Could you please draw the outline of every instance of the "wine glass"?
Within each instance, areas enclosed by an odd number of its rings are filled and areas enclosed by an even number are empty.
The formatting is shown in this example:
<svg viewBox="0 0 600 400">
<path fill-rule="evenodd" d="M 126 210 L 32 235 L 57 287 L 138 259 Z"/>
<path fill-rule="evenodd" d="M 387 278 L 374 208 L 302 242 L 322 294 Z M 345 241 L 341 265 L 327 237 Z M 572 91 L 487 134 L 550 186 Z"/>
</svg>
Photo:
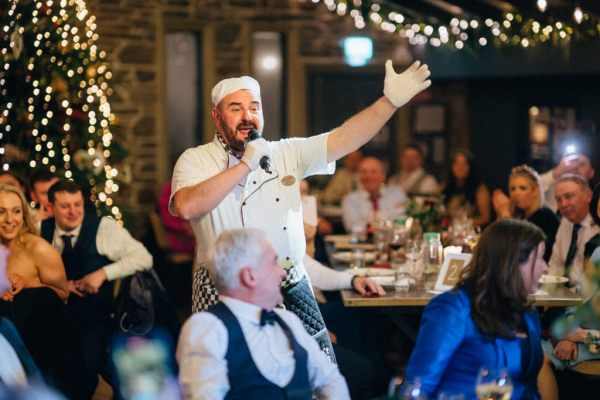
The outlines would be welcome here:
<svg viewBox="0 0 600 400">
<path fill-rule="evenodd" d="M 479 400 L 510 400 L 513 390 L 513 386 L 508 371 L 505 369 L 495 370 L 482 367 L 479 372 L 476 384 L 476 394 Z"/>
<path fill-rule="evenodd" d="M 398 251 L 405 246 L 407 238 L 408 232 L 407 228 L 404 226 L 395 226 L 393 230 L 389 246 L 391 250 L 391 261 L 394 263 L 400 263 L 404 261 L 400 251 Z"/>
</svg>

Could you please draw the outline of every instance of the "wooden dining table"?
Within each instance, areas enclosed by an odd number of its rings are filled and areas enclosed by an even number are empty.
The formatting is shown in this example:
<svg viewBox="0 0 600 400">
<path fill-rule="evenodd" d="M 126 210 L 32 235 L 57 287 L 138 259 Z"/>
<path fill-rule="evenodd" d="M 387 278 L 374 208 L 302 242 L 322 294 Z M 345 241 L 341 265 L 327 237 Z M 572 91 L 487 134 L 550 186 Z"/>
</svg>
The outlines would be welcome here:
<svg viewBox="0 0 600 400">
<path fill-rule="evenodd" d="M 341 295 L 344 306 L 349 307 L 422 307 L 428 304 L 438 293 L 434 293 L 423 290 L 417 290 L 413 289 L 406 292 L 397 292 L 392 288 L 386 290 L 386 295 L 375 297 L 364 297 L 357 292 L 352 290 L 341 290 Z M 563 307 L 576 306 L 582 303 L 582 298 L 563 285 L 542 285 L 541 290 L 548 294 L 543 294 L 532 296 L 535 307 Z"/>
<path fill-rule="evenodd" d="M 411 340 L 415 343 L 418 333 L 418 326 L 410 322 L 409 316 L 420 315 L 425 307 L 438 293 L 412 289 L 406 292 L 397 292 L 392 288 L 386 289 L 386 295 L 374 297 L 365 297 L 352 290 L 341 290 L 341 297 L 345 307 L 356 308 L 369 308 L 373 311 L 386 316 L 401 331 Z M 576 306 L 582 303 L 582 298 L 562 285 L 542 285 L 543 295 L 532 296 L 533 304 L 537 307 L 563 307 Z"/>
</svg>

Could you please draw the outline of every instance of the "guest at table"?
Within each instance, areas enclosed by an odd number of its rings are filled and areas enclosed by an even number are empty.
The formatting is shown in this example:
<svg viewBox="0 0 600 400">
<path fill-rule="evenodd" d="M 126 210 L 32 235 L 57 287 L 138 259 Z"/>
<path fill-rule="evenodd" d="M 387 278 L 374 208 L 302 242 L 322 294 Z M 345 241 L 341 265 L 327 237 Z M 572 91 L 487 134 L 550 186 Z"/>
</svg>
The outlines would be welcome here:
<svg viewBox="0 0 600 400">
<path fill-rule="evenodd" d="M 323 203 L 339 205 L 344 197 L 349 193 L 357 189 L 358 185 L 357 173 L 358 167 L 362 158 L 362 153 L 359 149 L 345 156 L 342 161 L 343 166 L 336 171 L 322 191 L 319 196 L 319 201 Z"/>
<path fill-rule="evenodd" d="M 416 345 L 407 367 L 405 382 L 414 382 L 418 377 L 428 398 L 435 398 L 442 393 L 463 393 L 466 399 L 475 399 L 476 380 L 480 368 L 505 369 L 510 375 L 513 385 L 512 399 L 532 399 L 539 398 L 537 379 L 543 360 L 543 353 L 540 341 L 541 329 L 539 317 L 527 298 L 538 289 L 538 280 L 548 267 L 543 258 L 545 243 L 545 234 L 536 226 L 526 221 L 508 219 L 495 222 L 484 231 L 471 261 L 464 271 L 456 288 L 434 298 L 424 310 Z"/>
<path fill-rule="evenodd" d="M 573 174 L 564 174 L 555 182 L 555 196 L 559 211 L 562 216 L 556 236 L 556 240 L 552 252 L 552 256 L 548 264 L 552 275 L 565 276 L 570 279 L 569 285 L 574 287 L 578 286 L 582 279 L 584 267 L 584 249 L 587 242 L 593 237 L 600 232 L 600 228 L 594 221 L 590 212 L 590 205 L 592 198 L 592 192 L 587 181 L 583 177 Z"/>
<path fill-rule="evenodd" d="M 509 176 L 509 197 L 499 189 L 494 190 L 492 199 L 494 208 L 498 219 L 514 218 L 525 219 L 533 223 L 542 229 L 546 236 L 546 244 L 544 258 L 547 262 L 550 258 L 559 222 L 558 218 L 548 207 L 544 206 L 543 189 L 537 172 L 532 168 L 526 165 L 513 167 Z"/>
<path fill-rule="evenodd" d="M 380 160 L 374 157 L 366 157 L 361 162 L 358 169 L 359 181 L 363 189 L 349 193 L 342 201 L 343 220 L 346 231 L 351 232 L 354 226 L 360 226 L 366 227 L 369 223 L 374 224 L 377 215 L 384 217 L 392 217 L 403 212 L 407 198 L 404 192 L 399 186 L 393 185 L 385 185 L 386 177 L 385 169 Z"/>
<path fill-rule="evenodd" d="M 211 266 L 211 275 L 214 279 L 220 294 L 218 302 L 207 311 L 194 314 L 183 326 L 177 348 L 177 358 L 180 368 L 179 376 L 185 398 L 227 399 L 261 399 L 290 398 L 311 400 L 313 390 L 321 399 L 350 399 L 347 386 L 336 365 L 329 361 L 316 342 L 305 330 L 299 318 L 290 311 L 274 308 L 283 302 L 280 284 L 285 277 L 285 272 L 277 263 L 277 255 L 267 240 L 264 232 L 258 229 L 239 229 L 222 232 L 215 242 Z"/>
<path fill-rule="evenodd" d="M 585 361 L 600 359 L 600 353 L 594 350 L 593 341 L 600 341 L 600 322 L 597 317 L 597 313 L 592 310 L 600 297 L 599 287 L 600 253 L 600 233 L 589 240 L 585 246 L 584 255 L 584 269 L 580 294 L 584 303 L 576 308 L 567 309 L 563 318 L 553 324 L 553 338 L 544 340 L 542 344 L 549 364 L 551 362 L 556 372 L 561 394 L 569 384 L 568 375 L 562 374 L 562 370 L 569 369 Z M 596 225 L 600 225 L 600 184 L 594 190 L 592 200 L 589 208 L 590 214 Z M 590 398 L 597 395 L 597 385 L 593 384 L 588 388 L 579 388 L 577 394 L 583 398 Z"/>
<path fill-rule="evenodd" d="M 424 154 L 422 148 L 417 144 L 410 143 L 403 150 L 400 157 L 401 171 L 389 178 L 388 184 L 393 185 L 399 185 L 408 196 L 429 195 L 433 195 L 437 194 L 439 189 L 437 179 L 432 175 L 427 173 L 424 168 Z"/>
<path fill-rule="evenodd" d="M 478 172 L 475 166 L 473 154 L 466 150 L 458 150 L 453 154 L 449 177 L 443 188 L 442 193 L 446 207 L 451 217 L 454 217 L 462 211 L 466 212 L 468 216 L 472 218 L 474 226 L 485 226 L 490 222 L 491 214 L 491 198 L 489 190 L 485 184 L 481 180 Z"/>
<path fill-rule="evenodd" d="M 592 157 L 590 154 L 584 154 L 583 152 L 565 155 L 555 167 L 539 176 L 545 191 L 544 196 L 546 205 L 555 212 L 559 209 L 554 197 L 555 182 L 559 177 L 567 173 L 572 173 L 580 175 L 589 182 L 591 182 L 595 175 L 595 170 L 591 163 Z"/>
<path fill-rule="evenodd" d="M 35 223 L 38 224 L 54 215 L 48 200 L 48 191 L 51 186 L 59 180 L 58 176 L 47 168 L 41 168 L 34 171 L 31 175 L 29 181 L 29 193 L 31 198 L 39 207 L 33 217 Z"/>
<path fill-rule="evenodd" d="M 57 361 L 61 359 L 60 334 L 63 328 L 64 304 L 69 294 L 64 267 L 59 254 L 45 241 L 37 235 L 37 231 L 31 218 L 25 197 L 16 187 L 9 185 L 0 185 L 0 241 L 10 252 L 6 268 L 7 276 L 11 284 L 10 290 L 3 292 L 0 302 L 0 315 L 7 317 L 14 323 L 35 362 L 49 380 L 55 383 L 60 378 L 61 366 Z"/>
</svg>

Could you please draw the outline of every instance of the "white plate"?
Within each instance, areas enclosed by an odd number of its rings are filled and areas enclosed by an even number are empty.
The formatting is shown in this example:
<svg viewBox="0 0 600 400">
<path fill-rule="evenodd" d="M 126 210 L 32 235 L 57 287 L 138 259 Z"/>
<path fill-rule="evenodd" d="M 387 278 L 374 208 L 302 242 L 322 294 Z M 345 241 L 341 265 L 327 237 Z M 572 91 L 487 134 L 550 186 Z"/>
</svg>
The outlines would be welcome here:
<svg viewBox="0 0 600 400">
<path fill-rule="evenodd" d="M 356 269 L 350 268 L 345 271 L 351 274 L 356 275 L 372 277 L 381 277 L 394 276 L 394 272 L 392 269 L 382 268 L 366 268 Z"/>
<path fill-rule="evenodd" d="M 550 275 L 542 275 L 539 280 L 539 283 L 546 284 L 554 284 L 565 283 L 569 281 L 569 278 L 560 276 Z"/>
<path fill-rule="evenodd" d="M 351 262 L 353 254 L 353 252 L 351 251 L 345 251 L 341 252 L 337 252 L 332 255 L 332 258 L 338 261 L 347 262 Z M 364 252 L 366 262 L 371 262 L 375 261 L 375 253 L 373 252 Z"/>
</svg>

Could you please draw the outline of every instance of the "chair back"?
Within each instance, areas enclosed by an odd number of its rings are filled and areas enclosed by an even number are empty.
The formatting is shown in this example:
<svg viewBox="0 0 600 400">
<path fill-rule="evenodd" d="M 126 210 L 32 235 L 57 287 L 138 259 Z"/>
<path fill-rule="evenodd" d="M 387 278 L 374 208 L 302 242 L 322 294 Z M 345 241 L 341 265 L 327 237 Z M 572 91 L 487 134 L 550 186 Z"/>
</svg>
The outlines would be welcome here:
<svg viewBox="0 0 600 400">
<path fill-rule="evenodd" d="M 159 215 L 156 211 L 151 211 L 149 214 L 150 222 L 155 239 L 158 246 L 161 250 L 165 251 L 169 251 L 168 244 L 167 234 L 165 230 Z"/>
</svg>

